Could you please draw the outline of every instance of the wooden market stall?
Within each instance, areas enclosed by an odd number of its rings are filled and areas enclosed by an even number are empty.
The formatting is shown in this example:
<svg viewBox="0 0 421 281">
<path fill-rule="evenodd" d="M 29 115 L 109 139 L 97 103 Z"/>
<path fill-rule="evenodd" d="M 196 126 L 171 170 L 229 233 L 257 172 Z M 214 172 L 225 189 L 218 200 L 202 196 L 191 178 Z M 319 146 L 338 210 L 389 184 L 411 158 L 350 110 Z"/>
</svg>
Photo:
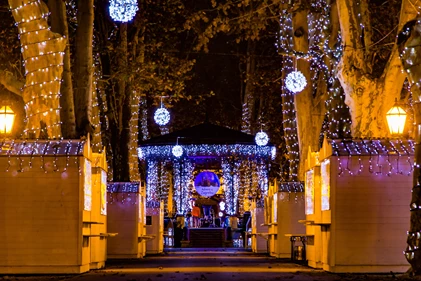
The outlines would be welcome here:
<svg viewBox="0 0 421 281">
<path fill-rule="evenodd" d="M 291 245 L 290 238 L 285 235 L 290 234 L 294 234 L 305 233 L 305 227 L 299 221 L 305 219 L 304 208 L 304 184 L 301 182 L 280 182 L 274 181 L 269 187 L 268 197 L 265 202 L 266 216 L 265 220 L 268 226 L 268 240 L 269 254 L 277 258 L 291 258 Z"/>
<path fill-rule="evenodd" d="M 302 222 L 306 225 L 307 245 L 307 257 L 309 266 L 333 272 L 404 272 L 410 267 L 403 254 L 406 246 L 406 233 L 408 229 L 410 213 L 408 207 L 411 201 L 412 173 L 414 143 L 410 141 L 391 140 L 384 139 L 380 140 L 325 140 L 320 151 L 309 154 L 306 163 L 305 202 L 306 219 Z"/>
<path fill-rule="evenodd" d="M 91 151 L 88 137 L 88 141 L 70 140 L 4 141 L 0 143 L 0 179 L 2 183 L 0 187 L 1 192 L 0 201 L 0 224 L 3 228 L 0 232 L 0 274 L 49 274 L 80 273 L 103 266 L 104 261 L 105 244 L 98 241 L 92 241 L 93 237 L 108 237 L 104 225 L 99 226 L 103 222 L 106 215 L 100 213 L 99 207 L 105 203 L 100 199 L 104 196 L 97 196 L 100 184 L 93 184 L 94 174 L 101 170 L 105 169 L 105 154 L 94 155 Z M 99 160 L 97 164 L 93 164 L 94 158 Z M 93 174 L 92 167 L 96 169 Z M 98 228 L 93 226 L 98 223 Z"/>
<path fill-rule="evenodd" d="M 146 235 L 145 206 L 145 202 L 144 191 L 140 182 L 114 182 L 108 184 L 107 188 L 108 194 L 107 206 L 108 210 L 107 222 L 109 232 L 119 234 L 113 239 L 108 240 L 107 247 L 107 258 L 140 258 L 145 256 L 146 250 L 145 239 Z"/>
</svg>

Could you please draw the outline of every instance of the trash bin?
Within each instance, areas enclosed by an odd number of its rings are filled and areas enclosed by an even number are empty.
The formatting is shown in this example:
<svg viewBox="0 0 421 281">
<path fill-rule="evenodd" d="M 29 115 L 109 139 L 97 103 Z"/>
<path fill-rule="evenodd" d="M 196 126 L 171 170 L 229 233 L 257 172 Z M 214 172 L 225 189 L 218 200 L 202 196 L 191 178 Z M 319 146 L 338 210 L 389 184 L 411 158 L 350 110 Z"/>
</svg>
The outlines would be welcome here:
<svg viewBox="0 0 421 281">
<path fill-rule="evenodd" d="M 294 254 L 294 259 L 292 260 L 299 261 L 303 261 L 304 259 L 304 247 L 302 246 L 294 246 L 294 251 L 293 256 Z"/>
<path fill-rule="evenodd" d="M 290 237 L 291 247 L 291 260 L 292 262 L 296 261 L 301 263 L 305 263 L 307 262 L 306 255 L 306 241 L 307 239 L 306 235 L 300 234 L 294 235 L 296 234 L 287 234 L 285 235 Z M 301 245 L 296 245 L 300 242 Z"/>
</svg>

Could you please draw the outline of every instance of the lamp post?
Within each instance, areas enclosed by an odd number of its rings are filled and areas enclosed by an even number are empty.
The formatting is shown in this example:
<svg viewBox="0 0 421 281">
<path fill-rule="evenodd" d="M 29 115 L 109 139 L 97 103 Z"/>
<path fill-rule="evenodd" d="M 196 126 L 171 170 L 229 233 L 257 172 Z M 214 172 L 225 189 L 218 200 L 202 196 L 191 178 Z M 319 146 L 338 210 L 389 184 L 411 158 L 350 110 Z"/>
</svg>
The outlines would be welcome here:
<svg viewBox="0 0 421 281">
<path fill-rule="evenodd" d="M 16 114 L 14 112 L 9 106 L 4 106 L 0 108 L 0 134 L 6 135 L 10 135 L 12 132 L 13 126 L 15 119 Z"/>
<path fill-rule="evenodd" d="M 397 102 L 397 99 L 395 99 L 395 103 L 393 107 L 387 112 L 386 117 L 389 128 L 390 133 L 394 136 L 398 136 L 403 134 L 407 114 L 406 114 L 405 110 L 400 107 Z"/>
</svg>

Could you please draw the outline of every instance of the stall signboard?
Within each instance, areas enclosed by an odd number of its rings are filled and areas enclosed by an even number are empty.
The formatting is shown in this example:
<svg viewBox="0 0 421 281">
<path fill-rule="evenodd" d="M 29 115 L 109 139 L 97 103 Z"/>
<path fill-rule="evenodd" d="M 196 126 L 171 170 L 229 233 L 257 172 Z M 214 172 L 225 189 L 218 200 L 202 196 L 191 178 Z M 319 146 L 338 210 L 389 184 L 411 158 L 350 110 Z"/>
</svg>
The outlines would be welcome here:
<svg viewBox="0 0 421 281">
<path fill-rule="evenodd" d="M 194 181 L 194 185 L 197 192 L 202 196 L 206 197 L 210 197 L 216 194 L 218 191 L 220 187 L 220 182 L 218 177 L 215 173 L 208 171 L 203 171 L 197 175 Z"/>
</svg>

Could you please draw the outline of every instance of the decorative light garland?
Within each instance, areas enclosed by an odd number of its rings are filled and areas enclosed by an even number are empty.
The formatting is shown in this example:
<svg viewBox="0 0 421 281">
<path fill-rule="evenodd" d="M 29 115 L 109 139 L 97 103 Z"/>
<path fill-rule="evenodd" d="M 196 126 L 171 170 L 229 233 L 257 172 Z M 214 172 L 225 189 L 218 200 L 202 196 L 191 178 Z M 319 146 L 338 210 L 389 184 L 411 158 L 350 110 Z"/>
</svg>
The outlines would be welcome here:
<svg viewBox="0 0 421 281">
<path fill-rule="evenodd" d="M 237 206 L 239 190 L 239 170 L 240 162 L 235 160 L 230 160 L 227 158 L 223 158 L 221 164 L 223 181 L 225 189 L 224 192 L 225 195 L 226 213 L 230 215 L 235 215 L 237 212 Z"/>
<path fill-rule="evenodd" d="M 122 22 L 126 22 L 130 21 L 135 17 L 136 13 L 138 10 L 137 0 L 110 0 L 110 4 L 109 9 L 111 18 L 115 21 Z"/>
<path fill-rule="evenodd" d="M 139 204 L 139 202 L 137 197 L 140 191 L 140 186 L 139 182 L 113 182 L 107 184 L 107 198 L 108 204 L 113 204 L 117 203 L 134 205 Z"/>
<path fill-rule="evenodd" d="M 59 104 L 61 75 L 63 69 L 63 60 L 64 50 L 66 46 L 66 39 L 58 34 L 51 32 L 47 22 L 48 12 L 44 13 L 46 5 L 39 0 L 35 0 L 20 4 L 10 1 L 10 8 L 15 19 L 20 35 L 23 64 L 25 66 L 26 80 L 23 95 L 26 110 L 27 126 L 24 133 L 37 137 L 42 133 L 46 133 L 50 139 L 57 139 L 61 138 L 60 106 Z M 46 127 L 41 127 L 40 121 L 44 121 Z M 41 37 L 43 41 L 38 41 Z"/>
<path fill-rule="evenodd" d="M 273 156 L 273 146 L 241 145 L 243 144 L 223 145 L 209 145 L 205 144 L 197 145 L 190 145 L 184 144 L 183 149 L 185 157 L 204 156 L 213 156 L 222 157 L 235 155 L 239 156 L 259 158 L 269 158 Z M 162 146 L 143 146 L 139 148 L 138 154 L 144 157 L 142 159 L 156 158 L 160 158 L 165 159 L 174 157 L 172 151 L 173 145 L 164 145 Z"/>
<path fill-rule="evenodd" d="M 376 175 L 382 175 L 385 171 L 387 176 L 390 176 L 395 168 L 390 160 L 390 156 L 396 156 L 396 174 L 407 174 L 408 176 L 412 175 L 413 169 L 413 164 L 411 164 L 411 158 L 413 157 L 415 148 L 415 142 L 411 140 L 386 140 L 329 140 L 332 147 L 332 155 L 337 156 L 338 158 L 338 176 L 342 176 L 345 170 L 350 175 L 361 174 L 364 165 L 362 157 L 368 158 L 368 171 Z M 409 165 L 410 169 L 404 173 L 399 167 L 399 157 L 407 157 L 407 161 Z M 350 168 L 352 156 L 358 156 L 358 160 L 359 166 L 358 170 L 352 171 Z M 376 163 L 376 169 L 373 168 L 372 160 L 373 156 L 377 158 Z M 385 162 L 388 167 L 387 172 L 382 169 Z M 345 167 L 344 169 L 344 159 L 346 159 Z"/>
</svg>

